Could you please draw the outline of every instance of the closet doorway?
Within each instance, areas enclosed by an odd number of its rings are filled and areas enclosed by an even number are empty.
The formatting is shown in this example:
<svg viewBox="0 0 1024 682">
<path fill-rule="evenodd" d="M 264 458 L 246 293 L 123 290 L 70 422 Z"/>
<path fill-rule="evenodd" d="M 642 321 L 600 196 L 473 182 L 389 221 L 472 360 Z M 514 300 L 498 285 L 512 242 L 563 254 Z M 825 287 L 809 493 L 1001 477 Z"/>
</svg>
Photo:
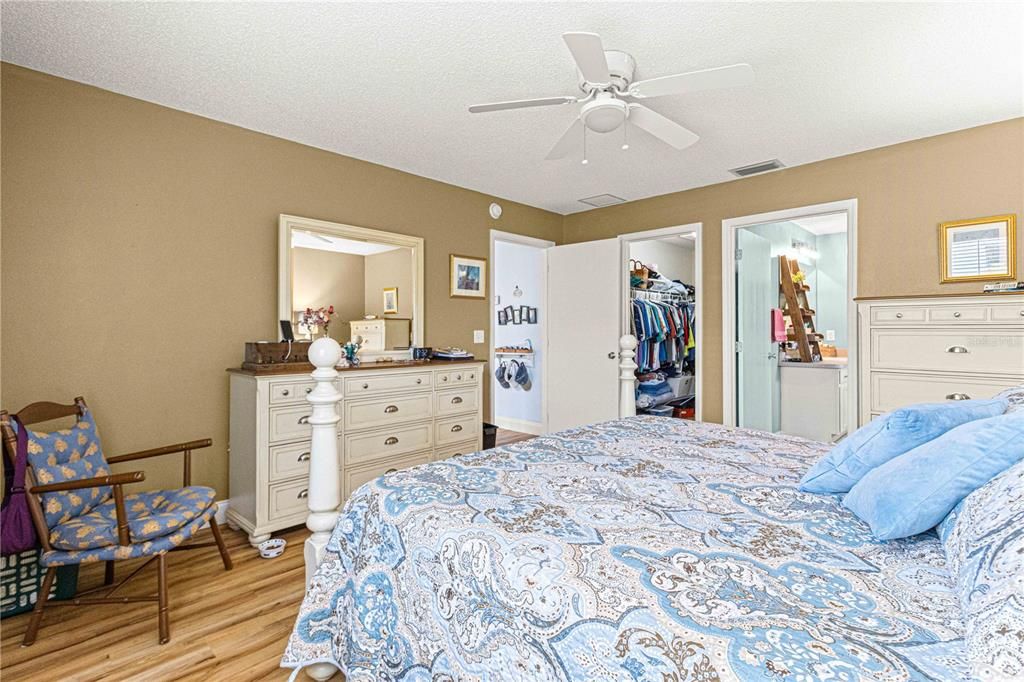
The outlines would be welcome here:
<svg viewBox="0 0 1024 682">
<path fill-rule="evenodd" d="M 491 372 L 490 391 L 491 421 L 501 429 L 527 434 L 540 435 L 546 432 L 547 398 L 545 389 L 547 328 L 547 250 L 553 246 L 553 242 L 492 230 L 490 242 L 491 283 L 490 358 L 489 368 Z"/>
<path fill-rule="evenodd" d="M 701 223 L 685 225 L 623 235 L 619 237 L 622 247 L 623 279 L 622 334 L 630 333 L 637 338 L 637 413 L 697 420 L 701 421 L 703 409 L 701 390 L 703 353 L 701 340 L 700 301 L 703 293 Z"/>
<path fill-rule="evenodd" d="M 723 220 L 723 422 L 729 425 L 800 436 L 827 442 L 837 442 L 857 423 L 856 344 L 856 199 Z"/>
</svg>

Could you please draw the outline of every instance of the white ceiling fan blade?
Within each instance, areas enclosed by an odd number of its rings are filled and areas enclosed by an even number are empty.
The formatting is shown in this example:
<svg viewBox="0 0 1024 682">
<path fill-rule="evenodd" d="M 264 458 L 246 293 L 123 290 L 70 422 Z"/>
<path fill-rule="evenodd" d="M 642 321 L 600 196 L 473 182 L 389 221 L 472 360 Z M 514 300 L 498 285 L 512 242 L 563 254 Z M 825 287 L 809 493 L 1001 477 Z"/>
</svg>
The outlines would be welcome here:
<svg viewBox="0 0 1024 682">
<path fill-rule="evenodd" d="M 527 108 L 544 106 L 557 105 L 578 102 L 577 98 L 570 96 L 563 96 L 561 97 L 555 97 L 499 102 L 486 104 L 472 105 L 468 108 L 470 113 L 480 113 L 513 109 Z"/>
<path fill-rule="evenodd" d="M 611 78 L 601 39 L 599 35 L 593 33 L 575 32 L 563 33 L 563 38 L 584 78 L 588 82 L 596 84 L 607 84 L 611 82 Z"/>
<path fill-rule="evenodd" d="M 685 149 L 699 140 L 699 136 L 675 122 L 639 104 L 629 104 L 629 114 L 628 121 L 669 144 L 677 149 Z"/>
<path fill-rule="evenodd" d="M 752 84 L 754 79 L 754 71 L 748 63 L 734 65 L 660 77 L 636 82 L 629 87 L 628 94 L 636 98 L 646 98 L 687 93 L 703 90 L 733 87 Z"/>
<path fill-rule="evenodd" d="M 575 149 L 581 146 L 582 140 L 582 122 L 578 117 L 557 142 L 545 158 L 548 160 L 554 160 L 563 158 Z"/>
</svg>

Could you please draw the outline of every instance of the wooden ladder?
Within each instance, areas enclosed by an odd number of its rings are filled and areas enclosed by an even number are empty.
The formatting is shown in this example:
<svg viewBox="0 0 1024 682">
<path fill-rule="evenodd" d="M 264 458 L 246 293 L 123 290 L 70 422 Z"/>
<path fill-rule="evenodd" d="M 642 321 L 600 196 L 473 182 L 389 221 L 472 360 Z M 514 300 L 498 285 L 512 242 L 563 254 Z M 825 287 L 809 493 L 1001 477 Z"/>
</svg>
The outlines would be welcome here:
<svg viewBox="0 0 1024 682">
<path fill-rule="evenodd" d="M 796 341 L 801 362 L 816 362 L 822 359 L 819 343 L 824 336 L 816 332 L 814 324 L 814 310 L 810 308 L 807 299 L 807 293 L 811 288 L 806 282 L 794 283 L 794 276 L 801 272 L 798 262 L 779 255 L 780 285 L 786 302 L 786 314 L 791 321 L 792 332 L 788 334 L 789 341 Z"/>
</svg>

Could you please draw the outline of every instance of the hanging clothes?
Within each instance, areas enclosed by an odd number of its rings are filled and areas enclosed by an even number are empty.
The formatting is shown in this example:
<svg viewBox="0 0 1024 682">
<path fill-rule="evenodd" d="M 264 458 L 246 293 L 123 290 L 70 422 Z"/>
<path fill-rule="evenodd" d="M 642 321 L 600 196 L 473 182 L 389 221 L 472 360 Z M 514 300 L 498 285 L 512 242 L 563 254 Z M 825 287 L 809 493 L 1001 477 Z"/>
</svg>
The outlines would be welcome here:
<svg viewBox="0 0 1024 682">
<path fill-rule="evenodd" d="M 694 319 L 694 306 L 690 303 L 676 303 L 651 300 L 633 299 L 632 304 L 632 331 L 638 342 L 636 357 L 639 373 L 650 372 L 666 366 L 674 367 L 677 373 L 682 364 L 689 358 L 691 365 L 695 349 Z"/>
</svg>

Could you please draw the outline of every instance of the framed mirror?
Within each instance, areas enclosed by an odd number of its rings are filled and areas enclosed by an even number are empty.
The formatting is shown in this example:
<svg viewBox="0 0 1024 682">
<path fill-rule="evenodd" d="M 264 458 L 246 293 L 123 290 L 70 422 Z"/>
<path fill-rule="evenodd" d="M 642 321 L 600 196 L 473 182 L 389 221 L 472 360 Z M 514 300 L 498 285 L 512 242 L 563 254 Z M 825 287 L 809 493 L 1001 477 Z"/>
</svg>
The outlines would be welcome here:
<svg viewBox="0 0 1024 682">
<path fill-rule="evenodd" d="M 279 218 L 278 290 L 278 319 L 291 321 L 296 340 L 310 340 L 326 334 L 343 345 L 350 340 L 361 340 L 359 356 L 362 361 L 401 360 L 411 359 L 410 346 L 423 346 L 424 255 L 422 238 L 360 227 L 282 214 Z"/>
<path fill-rule="evenodd" d="M 1016 216 L 1012 214 L 951 222 L 941 223 L 939 232 L 941 265 L 941 283 L 1015 279 L 1015 249 L 1016 245 L 1015 224 Z"/>
</svg>

